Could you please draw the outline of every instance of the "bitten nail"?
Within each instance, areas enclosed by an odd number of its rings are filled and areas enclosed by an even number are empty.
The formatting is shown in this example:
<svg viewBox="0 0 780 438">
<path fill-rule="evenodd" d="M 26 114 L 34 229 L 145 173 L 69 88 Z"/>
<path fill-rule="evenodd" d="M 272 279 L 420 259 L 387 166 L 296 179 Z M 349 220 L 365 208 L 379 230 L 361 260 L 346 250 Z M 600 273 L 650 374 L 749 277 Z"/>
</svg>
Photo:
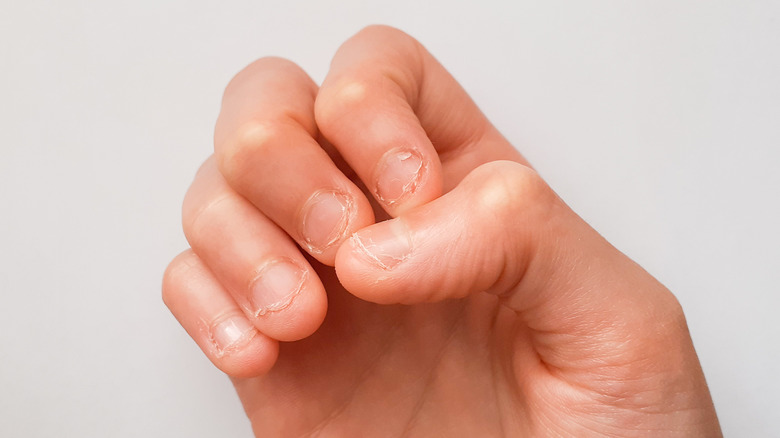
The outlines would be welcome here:
<svg viewBox="0 0 780 438">
<path fill-rule="evenodd" d="M 311 253 L 319 253 L 343 238 L 348 228 L 351 219 L 354 214 L 354 204 L 352 200 L 346 193 L 330 190 L 321 190 L 313 194 L 303 208 L 304 213 L 301 224 L 301 234 Z"/>
<path fill-rule="evenodd" d="M 405 199 L 416 191 L 423 179 L 425 168 L 423 158 L 417 151 L 399 148 L 388 151 L 382 158 L 377 169 L 377 175 L 376 194 L 378 199 L 387 205 L 393 205 Z"/>
<path fill-rule="evenodd" d="M 250 340 L 257 332 L 253 325 L 242 315 L 234 315 L 217 322 L 210 331 L 210 338 L 215 348 L 216 355 L 220 357 L 240 347 Z"/>
<path fill-rule="evenodd" d="M 352 239 L 357 250 L 368 261 L 386 270 L 392 269 L 409 258 L 412 251 L 412 243 L 407 229 L 400 221 L 396 219 L 384 223 L 377 226 L 371 227 L 353 235 Z"/>
<path fill-rule="evenodd" d="M 306 276 L 305 271 L 291 260 L 287 259 L 278 259 L 268 263 L 260 269 L 258 275 L 253 281 L 250 287 L 250 300 L 256 316 L 260 316 L 287 308 L 302 289 Z"/>
</svg>

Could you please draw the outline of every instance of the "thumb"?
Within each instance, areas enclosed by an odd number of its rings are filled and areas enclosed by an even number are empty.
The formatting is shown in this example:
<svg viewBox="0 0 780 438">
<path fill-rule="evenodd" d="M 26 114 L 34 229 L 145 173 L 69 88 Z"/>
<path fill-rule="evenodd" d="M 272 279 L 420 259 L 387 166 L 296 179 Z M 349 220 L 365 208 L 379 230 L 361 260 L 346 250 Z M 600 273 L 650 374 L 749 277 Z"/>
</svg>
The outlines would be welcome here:
<svg viewBox="0 0 780 438">
<path fill-rule="evenodd" d="M 340 247 L 336 259 L 336 272 L 346 289 L 360 298 L 379 303 L 422 303 L 462 297 L 474 309 L 480 309 L 493 334 L 499 338 L 509 330 L 513 335 L 508 351 L 513 353 L 510 367 L 520 390 L 576 412 L 590 412 L 611 423 L 621 413 L 643 412 L 662 420 L 664 428 L 698 423 L 703 430 L 712 429 L 712 436 L 719 436 L 714 408 L 680 307 L 673 295 L 631 260 L 607 243 L 603 238 L 572 212 L 532 170 L 514 162 L 493 162 L 475 168 L 458 186 L 440 198 L 402 213 L 399 217 L 362 229 Z M 490 307 L 485 292 L 497 295 L 495 307 Z M 669 417 L 656 417 L 665 411 Z"/>
<path fill-rule="evenodd" d="M 433 201 L 403 213 L 399 217 L 364 228 L 342 245 L 337 254 L 336 268 L 339 279 L 346 289 L 362 299 L 383 304 L 432 302 L 486 292 L 496 294 L 502 304 L 514 311 L 531 332 L 534 346 L 543 361 L 560 369 L 574 367 L 580 369 L 592 361 L 605 366 L 604 355 L 622 363 L 668 349 L 666 332 L 687 339 L 687 332 L 680 308 L 674 296 L 642 269 L 613 247 L 565 205 L 532 169 L 514 162 L 496 161 L 477 167 L 452 191 Z M 650 333 L 658 340 L 657 351 L 649 346 L 643 333 Z"/>
</svg>

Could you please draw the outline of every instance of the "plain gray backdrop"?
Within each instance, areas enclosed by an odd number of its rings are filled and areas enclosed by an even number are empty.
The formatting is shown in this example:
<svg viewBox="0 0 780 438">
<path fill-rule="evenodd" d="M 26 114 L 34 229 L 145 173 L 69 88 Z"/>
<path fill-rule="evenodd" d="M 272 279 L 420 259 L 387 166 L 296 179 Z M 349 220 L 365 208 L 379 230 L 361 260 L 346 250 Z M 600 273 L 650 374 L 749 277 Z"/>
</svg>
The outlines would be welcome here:
<svg viewBox="0 0 780 438">
<path fill-rule="evenodd" d="M 211 366 L 161 303 L 160 280 L 167 262 L 187 245 L 179 226 L 181 199 L 199 163 L 210 154 L 212 133 L 222 90 L 234 73 L 259 56 L 280 55 L 299 63 L 319 83 L 338 44 L 367 24 L 384 23 L 399 27 L 421 40 L 460 81 L 497 127 L 524 153 L 557 192 L 594 227 L 673 290 L 682 303 L 727 436 L 779 436 L 780 385 L 778 381 L 780 250 L 780 4 L 776 1 L 491 1 L 483 2 L 429 1 L 133 1 L 3 1 L 0 7 L 0 355 L 0 437 L 250 437 L 251 431 L 227 378 Z"/>
</svg>

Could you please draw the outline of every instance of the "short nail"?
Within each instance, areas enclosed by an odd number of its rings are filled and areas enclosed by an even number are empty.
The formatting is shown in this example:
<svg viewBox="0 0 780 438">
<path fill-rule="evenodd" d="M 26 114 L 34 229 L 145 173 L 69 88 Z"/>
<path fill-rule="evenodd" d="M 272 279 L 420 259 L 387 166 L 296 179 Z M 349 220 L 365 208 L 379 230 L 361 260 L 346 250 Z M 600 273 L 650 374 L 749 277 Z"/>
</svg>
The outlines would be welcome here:
<svg viewBox="0 0 780 438">
<path fill-rule="evenodd" d="M 421 155 L 416 151 L 408 149 L 394 149 L 385 153 L 381 160 L 377 170 L 377 180 L 376 193 L 378 199 L 388 205 L 392 205 L 402 200 L 415 192 L 422 179 L 424 171 L 424 163 Z"/>
<path fill-rule="evenodd" d="M 305 278 L 305 271 L 290 260 L 280 259 L 269 262 L 260 269 L 257 276 L 250 285 L 250 298 L 256 317 L 272 312 L 281 310 L 289 306 L 302 288 Z"/>
<path fill-rule="evenodd" d="M 347 230 L 351 218 L 354 212 L 353 200 L 347 195 L 338 191 L 322 190 L 313 194 L 304 206 L 301 232 L 304 239 L 311 252 L 318 253 L 342 238 Z"/>
<path fill-rule="evenodd" d="M 253 337 L 257 333 L 256 330 L 243 315 L 234 315 L 217 323 L 210 332 L 210 338 L 215 347 L 217 356 L 221 356 L 231 351 L 236 349 Z"/>
<path fill-rule="evenodd" d="M 407 229 L 398 219 L 388 221 L 380 225 L 366 229 L 353 235 L 352 239 L 358 252 L 362 254 L 368 261 L 384 269 L 388 270 L 392 269 L 402 262 L 408 259 L 412 250 L 412 243 Z"/>
</svg>

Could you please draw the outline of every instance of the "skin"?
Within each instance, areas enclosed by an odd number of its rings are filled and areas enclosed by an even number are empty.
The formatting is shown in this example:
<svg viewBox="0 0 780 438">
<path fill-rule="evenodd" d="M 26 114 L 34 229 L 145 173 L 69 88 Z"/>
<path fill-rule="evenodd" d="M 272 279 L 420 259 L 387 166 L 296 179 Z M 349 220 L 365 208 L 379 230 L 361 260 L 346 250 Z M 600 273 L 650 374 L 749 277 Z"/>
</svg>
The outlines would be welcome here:
<svg viewBox="0 0 780 438">
<path fill-rule="evenodd" d="M 373 25 L 348 40 L 335 55 L 328 76 L 319 89 L 299 67 L 281 58 L 262 58 L 239 73 L 227 87 L 215 132 L 215 154 L 204 163 L 186 196 L 183 209 L 183 226 L 191 248 L 173 260 L 164 276 L 163 297 L 170 310 L 218 368 L 230 375 L 257 436 L 394 436 L 452 437 L 527 436 L 721 436 L 716 414 L 680 306 L 672 294 L 645 271 L 614 248 L 567 207 L 480 112 L 460 86 L 417 41 L 395 29 Z M 319 192 L 343 201 L 343 210 L 310 209 Z M 285 285 L 297 292 L 258 313 L 257 306 Z M 268 283 L 272 266 L 287 266 L 297 280 Z"/>
</svg>

